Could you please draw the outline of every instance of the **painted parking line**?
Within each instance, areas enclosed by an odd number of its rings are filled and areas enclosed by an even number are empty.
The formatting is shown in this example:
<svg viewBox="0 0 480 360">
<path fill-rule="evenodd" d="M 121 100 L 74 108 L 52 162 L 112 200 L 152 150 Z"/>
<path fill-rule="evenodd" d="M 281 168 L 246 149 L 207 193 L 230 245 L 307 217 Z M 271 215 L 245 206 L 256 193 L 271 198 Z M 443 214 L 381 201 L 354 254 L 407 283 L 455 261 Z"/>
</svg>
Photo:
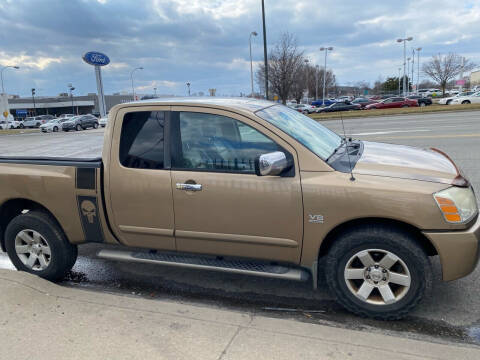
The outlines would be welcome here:
<svg viewBox="0 0 480 360">
<path fill-rule="evenodd" d="M 371 138 L 374 139 L 388 140 L 401 139 L 425 139 L 446 138 L 467 138 L 480 137 L 480 133 L 475 133 L 477 134 L 461 134 L 439 135 L 427 135 L 421 136 L 423 135 L 415 136 L 393 136 L 381 137 Z"/>
</svg>

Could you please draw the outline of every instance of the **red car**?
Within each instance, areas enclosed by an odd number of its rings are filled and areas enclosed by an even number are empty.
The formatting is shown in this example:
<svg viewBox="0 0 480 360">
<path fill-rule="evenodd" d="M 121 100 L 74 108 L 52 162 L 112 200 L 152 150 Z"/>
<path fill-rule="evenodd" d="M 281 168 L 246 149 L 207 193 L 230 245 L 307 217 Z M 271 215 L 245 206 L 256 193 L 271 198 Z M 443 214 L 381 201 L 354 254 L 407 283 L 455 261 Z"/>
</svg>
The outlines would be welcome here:
<svg viewBox="0 0 480 360">
<path fill-rule="evenodd" d="M 382 101 L 365 106 L 365 109 L 376 109 L 393 108 L 412 107 L 416 107 L 419 105 L 418 104 L 417 100 L 405 98 L 403 97 L 392 97 Z"/>
</svg>

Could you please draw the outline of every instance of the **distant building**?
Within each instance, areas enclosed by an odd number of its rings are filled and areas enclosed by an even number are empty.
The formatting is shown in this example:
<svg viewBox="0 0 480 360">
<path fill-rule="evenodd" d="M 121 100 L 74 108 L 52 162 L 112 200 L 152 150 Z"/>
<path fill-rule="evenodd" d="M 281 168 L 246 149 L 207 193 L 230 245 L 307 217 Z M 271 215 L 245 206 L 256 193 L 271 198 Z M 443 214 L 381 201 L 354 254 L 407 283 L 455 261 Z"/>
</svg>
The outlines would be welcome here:
<svg viewBox="0 0 480 360">
<path fill-rule="evenodd" d="M 63 93 L 55 97 L 40 97 L 33 99 L 32 97 L 14 98 L 9 98 L 9 106 L 11 114 L 15 117 L 23 117 L 27 116 L 49 114 L 58 116 L 58 115 L 71 113 L 80 114 L 89 114 L 87 113 L 99 114 L 98 98 L 96 94 L 89 94 L 85 96 L 73 96 L 73 100 L 67 93 Z M 132 101 L 132 95 L 105 95 L 106 111 L 108 112 L 113 106 L 118 104 Z"/>
<path fill-rule="evenodd" d="M 476 70 L 478 71 L 472 71 L 470 75 L 470 84 L 471 86 L 480 85 L 480 70 Z"/>
</svg>

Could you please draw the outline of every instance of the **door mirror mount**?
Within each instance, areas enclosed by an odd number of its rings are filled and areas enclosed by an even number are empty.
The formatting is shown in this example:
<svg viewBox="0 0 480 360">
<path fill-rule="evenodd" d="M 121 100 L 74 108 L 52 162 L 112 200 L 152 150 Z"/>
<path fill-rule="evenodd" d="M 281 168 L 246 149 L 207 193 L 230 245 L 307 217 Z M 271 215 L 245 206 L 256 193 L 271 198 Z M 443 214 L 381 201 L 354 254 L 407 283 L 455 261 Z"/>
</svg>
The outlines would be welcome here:
<svg viewBox="0 0 480 360">
<path fill-rule="evenodd" d="M 257 176 L 279 176 L 290 167 L 286 154 L 280 151 L 275 151 L 277 152 L 273 152 L 260 155 L 255 158 L 255 172 Z"/>
</svg>

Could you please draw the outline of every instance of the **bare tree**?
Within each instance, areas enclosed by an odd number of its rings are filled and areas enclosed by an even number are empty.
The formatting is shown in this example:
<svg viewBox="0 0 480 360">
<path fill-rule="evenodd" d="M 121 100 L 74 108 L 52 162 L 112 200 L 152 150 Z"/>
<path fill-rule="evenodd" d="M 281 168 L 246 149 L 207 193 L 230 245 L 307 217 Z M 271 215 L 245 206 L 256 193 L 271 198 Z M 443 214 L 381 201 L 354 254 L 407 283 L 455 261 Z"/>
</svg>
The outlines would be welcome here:
<svg viewBox="0 0 480 360">
<path fill-rule="evenodd" d="M 446 55 L 440 54 L 432 57 L 432 59 L 423 65 L 422 68 L 422 72 L 439 84 L 444 95 L 447 83 L 461 73 L 470 71 L 477 66 L 469 60 L 454 53 L 450 53 Z"/>
<path fill-rule="evenodd" d="M 269 88 L 274 94 L 278 95 L 284 105 L 292 92 L 294 83 L 303 66 L 303 52 L 298 49 L 296 40 L 294 36 L 288 33 L 286 33 L 281 36 L 280 40 L 269 53 L 268 69 L 269 77 Z M 256 78 L 260 86 L 263 79 L 265 70 L 264 65 L 260 65 L 257 71 Z"/>
</svg>

